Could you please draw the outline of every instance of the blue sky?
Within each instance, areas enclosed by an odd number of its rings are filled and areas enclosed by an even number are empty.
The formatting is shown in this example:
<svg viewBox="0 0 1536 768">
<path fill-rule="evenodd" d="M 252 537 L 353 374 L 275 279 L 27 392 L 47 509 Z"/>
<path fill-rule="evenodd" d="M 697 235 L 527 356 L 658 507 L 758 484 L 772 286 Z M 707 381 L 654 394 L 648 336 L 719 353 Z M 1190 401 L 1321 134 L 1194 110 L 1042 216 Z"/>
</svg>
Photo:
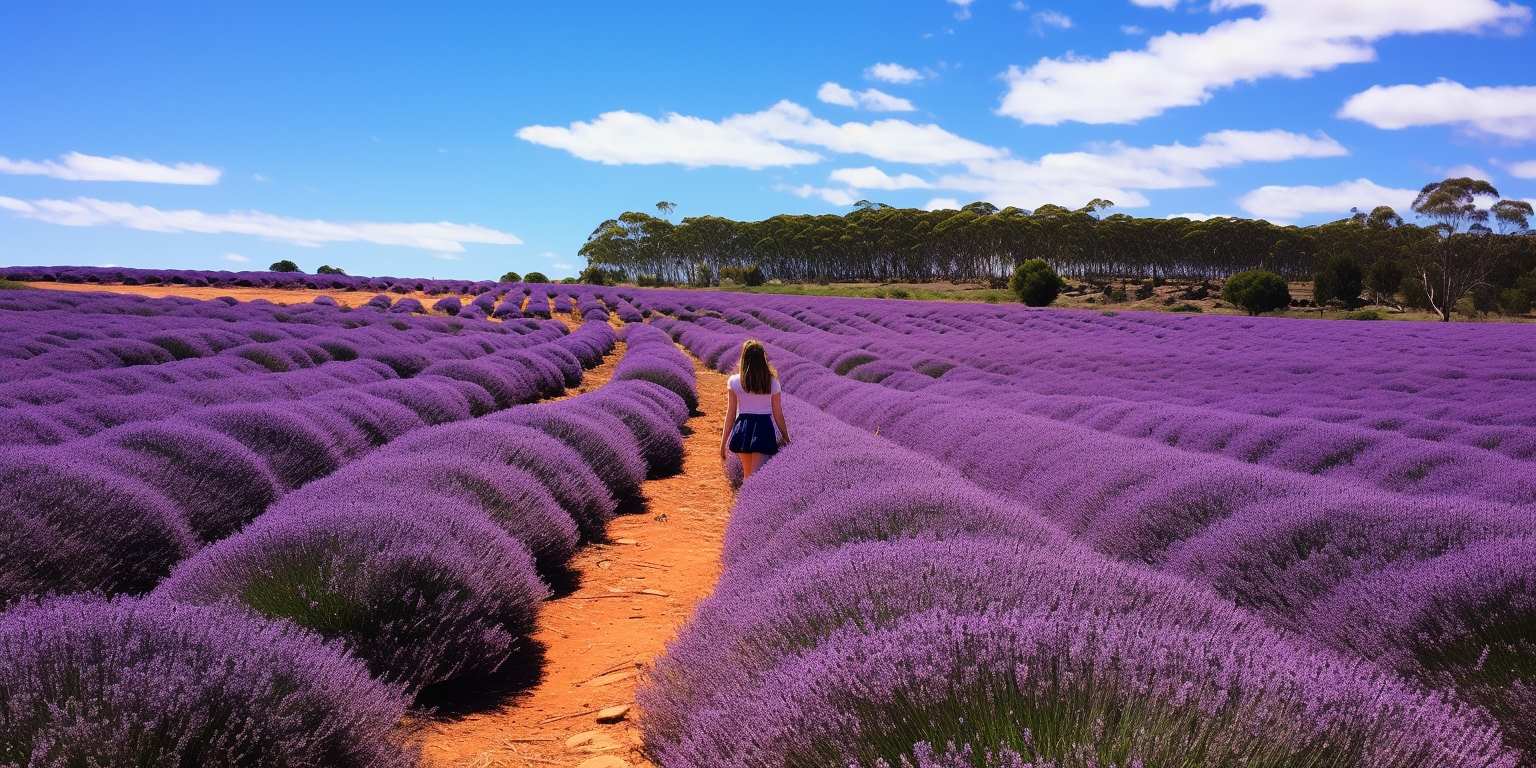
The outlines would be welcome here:
<svg viewBox="0 0 1536 768">
<path fill-rule="evenodd" d="M 674 200 L 677 214 L 759 218 L 783 212 L 842 212 L 860 198 L 913 207 L 947 207 L 980 199 L 1026 207 L 1107 197 L 1133 215 L 1245 215 L 1303 224 L 1339 218 L 1353 205 L 1395 204 L 1426 182 L 1474 168 L 1509 197 L 1536 198 L 1536 63 L 1530 7 L 1511 0 L 1110 0 L 1100 3 L 908 0 L 894 2 L 484 4 L 297 3 L 7 3 L 0 11 L 0 262 L 251 269 L 288 257 L 310 270 L 326 262 L 355 273 L 477 278 L 538 269 L 557 276 L 579 270 L 578 248 L 596 223 L 619 212 Z"/>
</svg>

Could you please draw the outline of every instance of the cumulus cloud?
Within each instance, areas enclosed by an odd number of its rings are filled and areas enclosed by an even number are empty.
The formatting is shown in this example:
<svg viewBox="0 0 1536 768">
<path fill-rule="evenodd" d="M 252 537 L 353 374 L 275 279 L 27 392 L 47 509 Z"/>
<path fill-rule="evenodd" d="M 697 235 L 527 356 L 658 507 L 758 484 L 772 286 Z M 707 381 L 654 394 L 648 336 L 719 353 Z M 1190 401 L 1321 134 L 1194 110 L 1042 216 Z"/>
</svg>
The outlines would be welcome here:
<svg viewBox="0 0 1536 768">
<path fill-rule="evenodd" d="M 1278 130 L 1264 131 L 1224 131 L 1209 133 L 1196 146 L 1179 143 L 1136 148 L 1115 142 L 1085 151 L 1047 154 L 1035 160 L 1009 158 L 965 163 L 965 172 L 941 177 L 933 186 L 969 192 L 997 204 L 1032 208 L 1048 202 L 1076 206 L 1095 198 L 1111 199 L 1121 208 L 1142 207 L 1150 203 L 1143 191 L 1211 186 L 1214 182 L 1207 172 L 1254 162 L 1277 162 L 1307 158 L 1327 158 L 1347 155 L 1347 150 L 1325 134 L 1308 135 Z"/>
<path fill-rule="evenodd" d="M 975 0 L 946 0 L 950 5 L 957 6 L 954 15 L 957 20 L 968 20 L 972 15 L 971 6 Z"/>
<path fill-rule="evenodd" d="M 963 206 L 957 199 L 940 197 L 929 200 L 924 206 L 924 210 L 932 211 L 941 210 L 958 210 Z"/>
<path fill-rule="evenodd" d="M 1441 80 L 1427 85 L 1374 86 L 1351 97 L 1340 110 L 1339 116 L 1360 121 L 1382 129 L 1395 130 L 1412 127 L 1447 125 L 1478 133 L 1519 140 L 1536 139 L 1536 86 L 1495 86 L 1469 87 L 1455 81 Z"/>
<path fill-rule="evenodd" d="M 888 62 L 874 64 L 864 70 L 865 77 L 874 80 L 895 84 L 909 84 L 923 79 L 923 74 L 917 70 L 897 63 Z"/>
<path fill-rule="evenodd" d="M 908 100 L 872 88 L 859 92 L 855 92 L 835 82 L 826 82 L 818 89 L 817 96 L 820 101 L 835 105 L 881 112 L 907 112 L 916 110 L 914 105 Z"/>
<path fill-rule="evenodd" d="M 724 166 L 756 169 L 814 163 L 822 159 L 817 153 L 787 146 L 775 140 L 751 133 L 740 126 L 672 113 L 659 120 L 649 116 L 621 110 L 608 112 L 589 122 L 576 121 L 565 127 L 535 125 L 522 128 L 515 134 L 525 141 L 566 151 L 579 158 L 610 165 L 642 165 L 675 164 L 687 167 Z"/>
<path fill-rule="evenodd" d="M 1212 214 L 1197 212 L 1187 212 L 1183 213 L 1172 214 L 1165 217 L 1167 219 L 1177 219 L 1181 218 L 1193 221 L 1205 221 L 1217 218 L 1229 218 L 1223 214 Z"/>
<path fill-rule="evenodd" d="M 769 166 L 806 164 L 821 161 L 821 156 L 805 146 L 842 154 L 859 154 L 886 161 L 919 164 L 945 164 L 1004 156 L 1004 151 L 960 137 L 934 124 L 920 124 L 894 119 L 865 122 L 834 123 L 817 117 L 800 104 L 782 100 L 764 111 L 731 116 L 719 121 L 673 114 L 659 120 L 629 112 L 609 112 L 590 122 L 576 122 L 567 127 L 529 126 L 516 134 L 527 141 L 564 150 L 580 158 L 608 164 L 677 164 L 691 167 L 728 166 L 758 169 Z"/>
<path fill-rule="evenodd" d="M 1180 0 L 1131 0 L 1132 4 L 1142 7 L 1151 8 L 1160 8 L 1166 10 L 1172 10 L 1178 6 Z"/>
<path fill-rule="evenodd" d="M 867 166 L 858 168 L 847 168 L 835 170 L 829 174 L 829 179 L 853 189 L 879 190 L 888 191 L 931 188 L 931 183 L 911 173 L 901 173 L 893 176 L 874 166 Z"/>
<path fill-rule="evenodd" d="M 73 151 L 53 160 L 36 161 L 11 159 L 0 155 L 0 173 L 15 175 L 36 175 L 71 181 L 130 182 L 204 186 L 217 184 L 222 174 L 220 169 L 200 163 L 183 163 L 167 164 L 121 156 L 95 156 Z"/>
<path fill-rule="evenodd" d="M 71 200 L 51 199 L 25 200 L 0 196 L 0 209 L 24 218 L 71 227 L 96 227 L 115 226 L 144 231 L 171 233 L 231 234 L 255 236 L 311 247 L 337 242 L 357 242 L 422 249 L 443 253 L 461 253 L 466 243 L 515 245 L 523 242 L 512 234 L 481 226 L 439 222 L 403 222 L 333 221 L 291 218 L 257 211 L 240 211 L 213 213 L 196 210 L 163 210 L 148 206 L 80 197 Z"/>
<path fill-rule="evenodd" d="M 1419 190 L 1389 188 L 1363 178 L 1325 186 L 1304 185 L 1298 186 L 1263 186 L 1242 196 L 1237 203 L 1251 215 L 1277 222 L 1290 222 L 1311 214 L 1324 214 L 1333 218 L 1345 218 L 1352 207 L 1367 211 L 1379 205 L 1390 205 L 1402 215 L 1407 215 Z"/>
<path fill-rule="evenodd" d="M 247 263 L 250 261 L 249 257 L 236 253 L 230 252 L 223 255 L 224 260 L 234 263 Z"/>
<path fill-rule="evenodd" d="M 798 186 L 782 185 L 776 188 L 804 199 L 817 198 L 836 206 L 850 206 L 861 198 L 855 190 L 816 186 L 807 184 Z"/>
<path fill-rule="evenodd" d="M 1465 164 L 1445 168 L 1443 172 L 1445 178 L 1470 178 L 1483 180 L 1493 182 L 1494 178 L 1492 174 L 1485 169 L 1475 165 Z"/>
<path fill-rule="evenodd" d="M 1374 42 L 1392 35 L 1478 31 L 1525 23 L 1531 15 L 1528 7 L 1496 0 L 1349 0 L 1212 0 L 1212 10 L 1258 8 L 1260 16 L 1223 21 L 1199 33 L 1167 33 L 1151 38 L 1143 49 L 1114 52 L 1105 58 L 1043 58 L 1027 69 L 1012 67 L 1005 74 L 1007 89 L 997 112 L 1029 124 L 1055 125 L 1068 121 L 1091 123 L 1129 123 L 1157 115 L 1172 108 L 1202 104 L 1221 88 L 1272 77 L 1302 78 L 1343 65 L 1374 60 Z"/>
<path fill-rule="evenodd" d="M 1507 169 L 1514 177 L 1522 179 L 1536 179 L 1536 161 L 1527 161 L 1508 165 Z"/>
</svg>

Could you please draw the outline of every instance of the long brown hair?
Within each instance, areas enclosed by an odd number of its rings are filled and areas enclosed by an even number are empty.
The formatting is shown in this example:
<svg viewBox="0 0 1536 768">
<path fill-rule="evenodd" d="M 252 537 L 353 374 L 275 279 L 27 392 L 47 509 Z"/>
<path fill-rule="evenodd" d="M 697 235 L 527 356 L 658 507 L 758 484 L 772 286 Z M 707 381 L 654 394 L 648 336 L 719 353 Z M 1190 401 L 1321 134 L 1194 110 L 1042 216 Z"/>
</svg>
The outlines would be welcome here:
<svg viewBox="0 0 1536 768">
<path fill-rule="evenodd" d="M 777 374 L 768 361 L 765 349 L 762 343 L 756 340 L 748 340 L 742 345 L 738 366 L 738 371 L 742 387 L 747 392 L 757 394 L 770 394 L 772 390 L 772 382 Z"/>
</svg>

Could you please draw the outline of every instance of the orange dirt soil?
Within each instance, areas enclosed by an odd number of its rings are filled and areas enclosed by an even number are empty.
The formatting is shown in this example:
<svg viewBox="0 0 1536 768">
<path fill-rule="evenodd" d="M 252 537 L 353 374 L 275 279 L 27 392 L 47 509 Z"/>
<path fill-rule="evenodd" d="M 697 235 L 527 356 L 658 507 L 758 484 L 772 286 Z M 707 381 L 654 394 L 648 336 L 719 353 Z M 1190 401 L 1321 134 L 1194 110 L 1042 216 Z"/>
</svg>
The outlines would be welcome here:
<svg viewBox="0 0 1536 768">
<path fill-rule="evenodd" d="M 540 680 L 493 709 L 449 718 L 422 718 L 415 722 L 426 765 L 432 768 L 514 768 L 546 766 L 613 768 L 652 766 L 643 754 L 634 708 L 615 723 L 597 723 L 599 709 L 633 704 L 638 679 L 692 612 L 696 603 L 712 591 L 719 574 L 723 535 L 733 498 L 718 456 L 726 398 L 725 377 L 694 360 L 700 405 L 685 428 L 685 459 L 682 473 L 643 484 L 645 507 L 642 513 L 618 516 L 609 527 L 609 543 L 585 546 L 572 560 L 569 567 L 579 575 L 579 588 L 545 603 L 533 639 L 544 647 Z M 123 292 L 157 297 L 174 295 L 205 299 L 228 295 L 244 301 L 260 298 L 277 303 L 304 303 L 324 292 L 348 307 L 363 304 L 374 294 L 363 292 L 150 286 L 86 286 L 52 283 L 29 283 L 43 289 Z M 580 385 L 565 396 L 575 396 L 607 384 L 624 350 L 621 344 L 598 366 L 586 372 Z M 415 296 L 430 308 L 429 296 Z"/>
<path fill-rule="evenodd" d="M 153 297 L 179 296 L 202 300 L 208 300 L 228 295 L 243 302 L 261 299 L 280 304 L 308 303 L 321 294 L 330 296 L 343 306 L 360 307 L 379 292 L 373 291 L 353 291 L 227 287 L 204 287 L 149 285 L 142 286 L 78 284 L 51 282 L 26 282 L 26 286 L 42 289 L 81 292 L 106 292 L 131 294 Z M 434 303 L 447 295 L 432 296 L 418 292 L 406 294 L 387 293 L 395 302 L 402 298 L 415 298 L 428 308 Z"/>
</svg>

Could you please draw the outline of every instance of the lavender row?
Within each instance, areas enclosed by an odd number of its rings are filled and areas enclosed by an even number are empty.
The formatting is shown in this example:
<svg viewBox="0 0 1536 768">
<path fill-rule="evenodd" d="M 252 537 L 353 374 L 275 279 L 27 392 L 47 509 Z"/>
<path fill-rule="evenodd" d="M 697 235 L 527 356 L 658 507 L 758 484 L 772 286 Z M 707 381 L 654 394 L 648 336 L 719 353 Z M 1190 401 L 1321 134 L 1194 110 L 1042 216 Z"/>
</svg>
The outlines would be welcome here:
<svg viewBox="0 0 1536 768">
<path fill-rule="evenodd" d="M 983 402 L 901 392 L 844 378 L 785 350 L 777 355 L 788 389 L 847 421 L 939 459 L 986 488 L 1033 506 L 1096 550 L 1122 560 L 1145 563 L 1210 586 L 1238 604 L 1259 610 L 1271 623 L 1314 636 L 1346 651 L 1366 647 L 1353 634 L 1370 633 L 1372 647 L 1393 646 L 1393 668 L 1432 687 L 1449 686 L 1498 715 L 1511 740 L 1530 750 L 1536 743 L 1530 683 L 1520 676 L 1536 657 L 1536 578 L 1509 557 L 1496 558 L 1506 566 L 1477 573 L 1453 566 L 1476 548 L 1526 547 L 1533 520 L 1529 509 L 1448 497 L 1410 497 L 1181 451 L 998 409 Z M 693 325 L 673 328 L 689 347 L 724 365 L 734 338 Z M 1392 601 L 1357 598 L 1354 614 L 1330 607 L 1362 590 L 1395 595 Z M 1484 650 L 1502 663 L 1487 666 Z"/>
<path fill-rule="evenodd" d="M 762 326 L 750 326 L 751 331 L 849 378 L 903 391 L 919 391 L 971 402 L 982 402 L 1003 410 L 1042 416 L 1128 437 L 1150 440 L 1185 451 L 1220 454 L 1230 458 L 1295 472 L 1375 485 L 1389 491 L 1419 495 L 1447 494 L 1516 505 L 1536 504 L 1536 465 L 1467 446 L 1440 443 L 1354 427 L 1293 418 L 1269 418 L 1183 406 L 1135 402 L 1090 395 L 1031 395 L 1017 393 L 1006 375 L 960 370 L 947 359 L 887 346 L 864 344 L 840 336 L 783 334 Z M 1510 439 L 1536 454 L 1536 430 L 1507 426 Z M 700 317 L 696 324 L 728 333 L 738 330 L 726 321 Z M 958 342 L 951 345 L 950 358 L 963 358 L 976 347 Z"/>
<path fill-rule="evenodd" d="M 624 380 L 562 402 L 516 408 L 461 423 L 417 430 L 337 473 L 288 495 L 239 533 L 203 550 L 180 566 L 148 599 L 64 598 L 16 607 L 0 618 L 0 689 L 0 761 L 21 764 L 44 752 L 59 761 L 99 764 L 302 764 L 392 768 L 418 765 L 419 757 L 400 726 L 411 696 L 436 683 L 533 664 L 525 639 L 548 588 L 541 577 L 556 577 L 578 541 L 599 540 L 619 500 L 632 498 L 645 476 L 681 464 L 681 425 L 689 416 L 681 394 L 647 381 Z M 631 369 L 672 368 L 684 357 L 675 347 L 638 342 L 625 355 Z"/>
<path fill-rule="evenodd" d="M 1522 392 L 1529 387 L 1536 346 L 1518 327 L 1443 328 L 1419 323 L 1325 324 L 1282 319 L 1198 318 L 1128 313 L 1106 318 L 1097 314 L 861 300 L 803 299 L 656 293 L 669 312 L 704 313 L 742 322 L 745 317 L 797 334 L 834 334 L 862 344 L 887 342 L 944 359 L 952 365 L 1007 376 L 1013 389 L 1045 394 L 1076 394 L 1086 391 L 1132 401 L 1161 402 L 1271 416 L 1291 416 L 1389 431 L 1516 454 L 1528 448 L 1528 440 L 1500 445 L 1536 424 L 1536 408 Z M 965 355 L 955 354 L 957 341 L 965 345 Z"/>
<path fill-rule="evenodd" d="M 1029 509 L 984 492 L 939 463 L 841 423 L 793 398 L 785 399 L 797 440 L 743 485 L 729 525 L 722 581 L 662 657 L 638 696 L 646 742 L 657 763 L 671 767 L 718 766 L 846 765 L 932 768 L 986 765 L 1513 766 L 1516 760 L 1475 710 L 1401 685 L 1378 669 L 1268 628 L 1240 609 L 1182 580 L 1106 560 L 1081 546 Z"/>
<path fill-rule="evenodd" d="M 582 365 L 595 365 L 613 344 L 613 331 L 604 323 L 589 323 L 560 341 L 569 343 L 566 356 L 515 351 L 486 363 L 464 360 L 435 362 L 413 378 L 381 381 L 329 391 L 296 400 L 222 405 L 189 410 L 168 418 L 127 424 L 61 446 L 1 449 L 0 532 L 0 606 L 27 595 L 55 592 L 144 592 L 204 542 L 226 536 L 285 493 L 324 476 L 408 432 L 430 425 L 458 422 L 559 392 L 580 380 Z M 560 359 L 570 360 L 571 369 L 562 370 Z"/>
</svg>

